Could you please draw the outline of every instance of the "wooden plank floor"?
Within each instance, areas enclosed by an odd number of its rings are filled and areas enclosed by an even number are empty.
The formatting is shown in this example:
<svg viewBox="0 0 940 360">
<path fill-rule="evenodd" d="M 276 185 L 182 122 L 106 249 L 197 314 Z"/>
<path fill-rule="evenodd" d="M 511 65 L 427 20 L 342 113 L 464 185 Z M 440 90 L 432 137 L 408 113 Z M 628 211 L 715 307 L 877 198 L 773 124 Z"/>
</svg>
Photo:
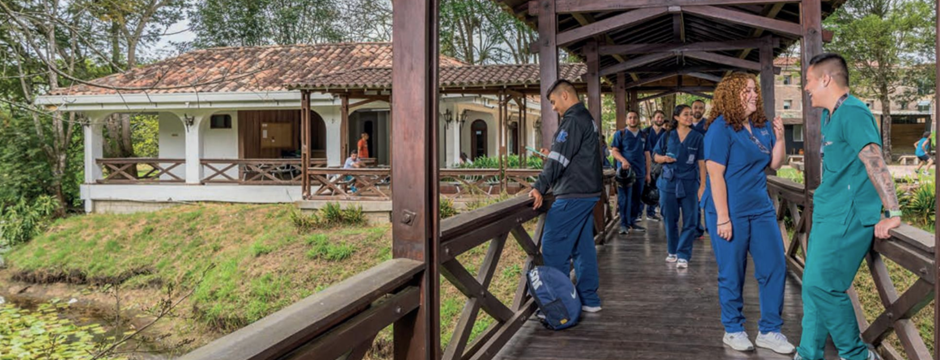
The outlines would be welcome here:
<svg viewBox="0 0 940 360">
<path fill-rule="evenodd" d="M 664 261 L 666 254 L 665 232 L 661 224 L 644 222 L 648 229 L 646 234 L 615 235 L 605 246 L 597 248 L 601 281 L 599 293 L 603 303 L 603 310 L 596 314 L 586 314 L 577 326 L 561 331 L 552 331 L 544 328 L 532 318 L 499 353 L 496 359 L 539 359 L 543 360 L 616 359 L 793 359 L 764 349 L 748 353 L 738 352 L 724 346 L 722 342 L 724 331 L 721 323 L 717 284 L 717 266 L 708 239 L 696 242 L 690 268 L 680 271 Z M 795 344 L 799 342 L 802 311 L 799 284 L 788 276 L 785 300 L 783 333 Z M 760 315 L 757 283 L 753 276 L 753 264 L 748 264 L 749 273 L 745 287 L 745 302 L 746 328 L 753 341 L 758 331 L 757 325 Z M 827 358 L 838 359 L 830 348 Z"/>
</svg>

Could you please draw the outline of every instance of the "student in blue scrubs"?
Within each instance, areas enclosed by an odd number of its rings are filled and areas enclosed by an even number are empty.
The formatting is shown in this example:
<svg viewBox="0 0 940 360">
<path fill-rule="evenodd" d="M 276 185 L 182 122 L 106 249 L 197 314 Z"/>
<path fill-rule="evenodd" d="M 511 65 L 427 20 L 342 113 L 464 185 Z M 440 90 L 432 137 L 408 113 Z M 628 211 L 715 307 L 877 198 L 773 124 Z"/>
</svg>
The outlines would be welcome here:
<svg viewBox="0 0 940 360">
<path fill-rule="evenodd" d="M 707 119 L 705 119 L 706 104 L 704 100 L 697 99 L 692 102 L 692 108 L 693 124 L 692 129 L 700 133 L 704 136 L 706 132 L 705 128 L 707 123 Z M 696 219 L 697 223 L 696 230 L 696 239 L 702 240 L 706 231 L 703 222 L 704 212 L 702 209 L 700 217 Z"/>
<path fill-rule="evenodd" d="M 719 297 L 721 305 L 721 318 L 726 332 L 722 341 L 735 350 L 746 351 L 755 349 L 745 330 L 742 292 L 745 278 L 748 252 L 752 257 L 759 286 L 761 318 L 758 324 L 760 332 L 756 339 L 756 345 L 784 354 L 792 353 L 795 348 L 781 332 L 786 270 L 784 247 L 773 204 L 768 194 L 765 171 L 768 166 L 778 170 L 785 159 L 785 146 L 782 119 L 778 117 L 771 123 L 762 111 L 761 99 L 754 75 L 743 73 L 733 73 L 722 80 L 715 89 L 712 113 L 707 128 L 704 148 L 708 179 L 705 194 L 702 199 L 707 227 L 719 269 Z"/>
<path fill-rule="evenodd" d="M 691 129 L 692 123 L 691 107 L 687 105 L 678 105 L 674 110 L 671 129 L 661 137 L 654 150 L 654 161 L 663 164 L 663 173 L 657 181 L 657 186 L 660 192 L 660 200 L 666 232 L 668 247 L 667 262 L 676 262 L 678 270 L 687 268 L 691 257 L 695 235 L 695 229 L 699 215 L 699 200 L 704 190 L 705 174 L 703 135 Z M 681 234 L 677 231 L 680 216 L 683 224 Z"/>
<path fill-rule="evenodd" d="M 659 141 L 659 140 L 666 131 L 665 124 L 666 114 L 661 110 L 656 110 L 653 115 L 651 125 L 643 130 L 647 139 L 647 144 L 652 149 Z M 646 210 L 646 216 L 648 221 L 658 221 L 661 219 L 656 215 L 658 204 L 648 205 L 642 204 L 640 214 L 642 216 L 644 206 Z M 650 186 L 656 186 L 652 183 L 658 180 L 651 177 L 651 182 Z"/>
<path fill-rule="evenodd" d="M 639 124 L 639 115 L 632 111 L 627 113 L 626 128 L 616 132 L 610 147 L 612 154 L 617 162 L 616 167 L 619 171 L 620 167 L 632 168 L 638 180 L 628 190 L 618 186 L 618 202 L 621 221 L 620 233 L 625 234 L 630 230 L 640 232 L 645 232 L 645 228 L 637 224 L 637 219 L 640 215 L 642 200 L 643 187 L 650 182 L 649 170 L 651 165 L 651 161 L 646 137 L 642 134 Z"/>
</svg>

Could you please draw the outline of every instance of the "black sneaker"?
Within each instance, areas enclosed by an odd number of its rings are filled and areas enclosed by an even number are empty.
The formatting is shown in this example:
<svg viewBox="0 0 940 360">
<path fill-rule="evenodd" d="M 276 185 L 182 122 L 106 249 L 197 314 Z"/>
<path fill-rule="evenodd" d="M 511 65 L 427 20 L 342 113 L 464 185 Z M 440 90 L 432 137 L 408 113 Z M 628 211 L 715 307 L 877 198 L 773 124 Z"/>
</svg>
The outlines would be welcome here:
<svg viewBox="0 0 940 360">
<path fill-rule="evenodd" d="M 619 234 L 627 234 L 628 232 L 628 228 L 624 226 L 620 226 L 619 230 Z"/>
<path fill-rule="evenodd" d="M 660 218 L 658 216 L 654 215 L 647 215 L 647 220 L 650 221 L 656 221 L 656 222 L 660 221 Z"/>
<path fill-rule="evenodd" d="M 632 230 L 640 232 L 646 232 L 646 230 L 644 227 L 637 225 L 633 225 L 632 228 Z"/>
</svg>

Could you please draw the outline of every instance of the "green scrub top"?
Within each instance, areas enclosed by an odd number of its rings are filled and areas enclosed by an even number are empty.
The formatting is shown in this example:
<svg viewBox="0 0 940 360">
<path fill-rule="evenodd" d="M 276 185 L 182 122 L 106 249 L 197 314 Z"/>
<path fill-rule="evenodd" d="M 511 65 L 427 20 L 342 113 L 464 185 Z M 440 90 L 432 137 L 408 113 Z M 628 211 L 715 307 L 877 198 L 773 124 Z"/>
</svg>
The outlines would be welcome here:
<svg viewBox="0 0 940 360">
<path fill-rule="evenodd" d="M 827 120 L 829 113 L 827 109 L 823 111 L 821 122 L 823 167 L 822 180 L 814 195 L 814 221 L 846 224 L 853 210 L 863 225 L 874 225 L 880 220 L 882 205 L 875 188 L 869 179 L 866 168 L 858 155 L 865 146 L 873 143 L 881 146 L 881 138 L 873 115 L 864 103 L 851 94 L 835 112 L 831 119 Z"/>
</svg>

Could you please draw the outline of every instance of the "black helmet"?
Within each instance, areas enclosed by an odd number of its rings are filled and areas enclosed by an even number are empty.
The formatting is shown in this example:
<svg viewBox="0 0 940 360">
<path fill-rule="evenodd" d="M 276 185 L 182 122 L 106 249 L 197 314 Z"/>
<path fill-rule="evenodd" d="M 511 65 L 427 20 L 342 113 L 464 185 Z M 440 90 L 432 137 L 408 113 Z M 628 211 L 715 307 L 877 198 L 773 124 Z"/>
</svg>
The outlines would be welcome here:
<svg viewBox="0 0 940 360">
<path fill-rule="evenodd" d="M 645 187 L 641 197 L 641 201 L 645 204 L 650 206 L 654 206 L 658 204 L 660 199 L 659 192 L 655 185 L 649 185 Z"/>
<path fill-rule="evenodd" d="M 632 168 L 622 168 L 618 170 L 615 176 L 615 179 L 622 188 L 628 188 L 632 186 L 636 181 L 636 175 Z"/>
</svg>

